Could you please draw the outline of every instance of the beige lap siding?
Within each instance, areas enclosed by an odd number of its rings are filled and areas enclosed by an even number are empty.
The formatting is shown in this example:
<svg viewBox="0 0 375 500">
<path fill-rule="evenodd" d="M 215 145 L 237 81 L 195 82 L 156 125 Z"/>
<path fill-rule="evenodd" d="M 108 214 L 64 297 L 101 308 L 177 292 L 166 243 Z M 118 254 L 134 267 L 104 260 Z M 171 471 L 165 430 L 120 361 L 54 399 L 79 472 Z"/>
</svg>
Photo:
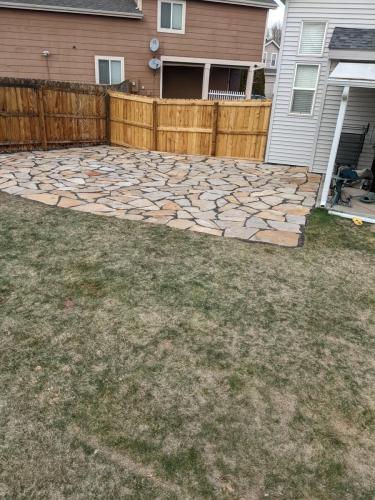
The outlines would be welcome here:
<svg viewBox="0 0 375 500">
<path fill-rule="evenodd" d="M 72 14 L 66 14 L 9 9 L 0 9 L 0 76 L 13 77 L 36 78 L 95 83 L 95 55 L 125 57 L 125 78 L 137 81 L 146 88 L 141 93 L 159 95 L 159 72 L 154 79 L 152 71 L 148 69 L 147 64 L 152 55 L 149 50 L 149 40 L 157 35 L 162 45 L 158 55 L 250 61 L 261 61 L 267 10 L 262 9 L 193 0 L 187 0 L 186 29 L 185 35 L 157 33 L 157 0 L 143 0 L 144 20 Z M 51 54 L 47 61 L 40 53 L 47 48 Z"/>
</svg>

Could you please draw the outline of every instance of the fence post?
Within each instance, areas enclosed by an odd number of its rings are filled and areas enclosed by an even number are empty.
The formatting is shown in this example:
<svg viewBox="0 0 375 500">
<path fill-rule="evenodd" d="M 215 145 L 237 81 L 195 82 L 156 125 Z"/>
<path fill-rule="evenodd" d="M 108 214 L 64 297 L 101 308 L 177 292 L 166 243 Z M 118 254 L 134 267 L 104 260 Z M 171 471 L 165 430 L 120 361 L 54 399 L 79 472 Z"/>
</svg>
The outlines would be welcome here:
<svg viewBox="0 0 375 500">
<path fill-rule="evenodd" d="M 111 104 L 110 99 L 111 101 L 111 96 L 107 93 L 105 97 L 106 120 L 106 139 L 108 144 L 110 145 L 111 143 L 111 119 L 110 112 Z"/>
<path fill-rule="evenodd" d="M 216 100 L 213 105 L 212 114 L 212 129 L 211 142 L 210 155 L 212 156 L 216 156 L 217 135 L 218 121 L 218 110 L 219 104 Z"/>
<path fill-rule="evenodd" d="M 37 90 L 38 115 L 39 121 L 40 134 L 41 144 L 43 150 L 47 150 L 47 138 L 45 120 L 44 102 L 43 99 L 43 89 L 41 88 Z"/>
<path fill-rule="evenodd" d="M 158 104 L 156 99 L 154 99 L 152 103 L 152 148 L 150 148 L 154 151 L 157 151 L 158 147 Z"/>
</svg>

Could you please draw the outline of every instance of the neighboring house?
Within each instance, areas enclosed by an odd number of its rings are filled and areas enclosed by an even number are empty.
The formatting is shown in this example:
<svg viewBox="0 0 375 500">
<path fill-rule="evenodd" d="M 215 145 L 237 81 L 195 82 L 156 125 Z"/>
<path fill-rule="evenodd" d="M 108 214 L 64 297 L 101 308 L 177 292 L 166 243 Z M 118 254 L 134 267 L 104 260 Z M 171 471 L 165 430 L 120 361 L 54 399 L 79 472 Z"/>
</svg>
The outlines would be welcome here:
<svg viewBox="0 0 375 500">
<path fill-rule="evenodd" d="M 279 44 L 274 40 L 267 40 L 264 51 L 264 59 L 263 61 L 265 65 L 265 95 L 268 99 L 272 99 L 274 95 L 274 90 L 276 79 L 277 67 L 280 48 Z"/>
<path fill-rule="evenodd" d="M 324 0 L 285 0 L 286 11 L 267 150 L 266 162 L 309 167 L 312 172 L 327 173 L 321 204 L 326 205 L 329 185 L 335 165 L 337 152 L 342 130 L 357 133 L 370 124 L 359 163 L 361 168 L 370 167 L 374 156 L 375 102 L 375 0 Z"/>
<path fill-rule="evenodd" d="M 238 91 L 245 81 L 247 98 L 251 96 L 253 69 L 262 63 L 268 9 L 277 7 L 273 0 L 22 0 L 0 0 L 0 24 L 1 34 L 0 57 L 0 77 L 34 78 L 93 83 L 114 84 L 126 79 L 132 82 L 133 90 L 141 94 L 168 97 L 207 98 L 209 90 Z M 160 58 L 162 65 L 161 69 L 156 71 L 149 68 L 148 63 L 152 57 Z M 160 43 L 160 49 L 154 54 L 150 51 L 150 41 L 156 37 Z"/>
</svg>

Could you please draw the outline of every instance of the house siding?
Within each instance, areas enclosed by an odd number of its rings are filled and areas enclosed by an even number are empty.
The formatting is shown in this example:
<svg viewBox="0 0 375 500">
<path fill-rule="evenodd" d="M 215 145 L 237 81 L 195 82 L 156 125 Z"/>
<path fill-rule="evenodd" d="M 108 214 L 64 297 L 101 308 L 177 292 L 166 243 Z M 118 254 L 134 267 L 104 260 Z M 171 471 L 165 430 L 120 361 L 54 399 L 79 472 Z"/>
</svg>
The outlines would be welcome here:
<svg viewBox="0 0 375 500">
<path fill-rule="evenodd" d="M 268 68 L 271 68 L 271 62 L 272 54 L 275 53 L 277 54 L 277 59 L 279 56 L 279 49 L 275 44 L 271 42 L 269 45 L 266 45 L 264 51 L 266 56 L 267 53 L 266 66 L 264 67 Z"/>
<path fill-rule="evenodd" d="M 347 110 L 344 123 L 344 128 L 350 129 L 350 127 L 364 127 L 370 124 L 370 128 L 365 141 L 359 164 L 361 168 L 371 167 L 374 156 L 375 118 L 375 89 L 368 89 L 352 88 L 350 91 Z M 314 171 L 318 173 L 325 173 L 329 158 L 339 110 L 343 89 L 339 87 L 328 86 L 321 123 L 318 134 L 318 138 L 314 162 Z"/>
<path fill-rule="evenodd" d="M 148 68 L 147 64 L 152 55 L 149 50 L 149 40 L 157 36 L 161 45 L 158 55 L 185 57 L 221 59 L 244 61 L 262 61 L 264 37 L 268 9 L 264 9 L 191 0 L 187 0 L 186 33 L 182 35 L 157 32 L 157 0 L 143 0 L 144 20 L 81 15 L 6 9 L 0 9 L 0 30 L 1 34 L 0 55 L 0 76 L 5 77 L 36 78 L 80 82 L 95 83 L 94 55 L 125 57 L 125 78 L 137 82 L 140 94 L 159 95 L 159 73 L 155 74 Z M 41 56 L 41 52 L 46 49 L 52 54 L 47 60 Z"/>
<path fill-rule="evenodd" d="M 276 76 L 276 72 L 269 72 L 265 71 L 265 87 L 264 94 L 267 99 L 273 99 L 275 86 Z"/>
<path fill-rule="evenodd" d="M 327 82 L 329 71 L 329 43 L 336 26 L 352 28 L 375 28 L 375 2 L 371 0 L 359 0 L 355 3 L 351 0 L 322 0 L 318 1 L 310 0 L 288 0 L 287 5 L 287 15 L 281 50 L 281 60 L 279 66 L 277 88 L 273 106 L 272 119 L 266 158 L 268 162 L 274 163 L 307 166 L 314 171 L 321 172 L 325 171 L 329 156 L 330 147 L 338 111 L 341 89 L 329 88 L 326 96 Z M 294 116 L 289 114 L 296 63 L 302 63 L 320 64 L 320 75 L 313 116 Z M 312 57 L 298 56 L 298 52 L 302 20 L 319 20 L 328 22 L 328 28 L 323 57 Z M 327 109 L 322 110 L 325 100 Z M 322 119 L 321 130 L 318 130 Z"/>
</svg>

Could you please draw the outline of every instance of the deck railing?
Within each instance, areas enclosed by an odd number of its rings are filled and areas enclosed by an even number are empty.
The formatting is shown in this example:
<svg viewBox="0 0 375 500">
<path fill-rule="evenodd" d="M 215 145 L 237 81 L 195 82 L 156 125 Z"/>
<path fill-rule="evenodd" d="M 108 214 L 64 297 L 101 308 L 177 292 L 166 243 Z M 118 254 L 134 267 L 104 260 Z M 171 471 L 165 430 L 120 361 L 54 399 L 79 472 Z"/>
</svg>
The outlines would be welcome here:
<svg viewBox="0 0 375 500">
<path fill-rule="evenodd" d="M 210 90 L 208 94 L 208 99 L 211 100 L 245 100 L 245 96 L 246 97 L 244 92 L 228 91 L 214 90 Z"/>
</svg>

